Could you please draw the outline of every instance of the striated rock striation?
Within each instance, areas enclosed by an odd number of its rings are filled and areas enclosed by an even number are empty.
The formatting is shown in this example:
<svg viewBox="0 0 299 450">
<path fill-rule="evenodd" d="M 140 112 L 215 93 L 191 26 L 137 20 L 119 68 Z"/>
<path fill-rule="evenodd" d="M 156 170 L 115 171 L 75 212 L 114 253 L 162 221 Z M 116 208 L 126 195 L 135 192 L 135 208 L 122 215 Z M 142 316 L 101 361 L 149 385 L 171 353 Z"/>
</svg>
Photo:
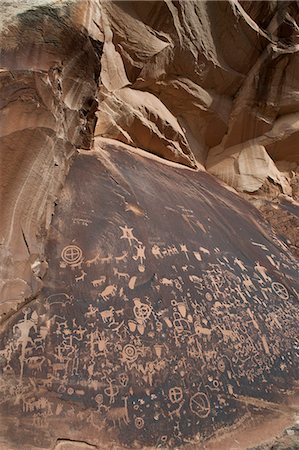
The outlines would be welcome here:
<svg viewBox="0 0 299 450">
<path fill-rule="evenodd" d="M 162 448 L 229 448 L 239 441 L 239 449 L 257 445 L 290 424 L 298 408 L 296 347 L 298 343 L 298 212 L 299 192 L 298 29 L 299 9 L 297 1 L 198 1 L 10 0 L 4 2 L 0 25 L 0 164 L 1 170 L 0 275 L 0 372 L 0 446 L 2 450 Z M 260 436 L 260 423 L 272 422 L 272 429 Z"/>
</svg>

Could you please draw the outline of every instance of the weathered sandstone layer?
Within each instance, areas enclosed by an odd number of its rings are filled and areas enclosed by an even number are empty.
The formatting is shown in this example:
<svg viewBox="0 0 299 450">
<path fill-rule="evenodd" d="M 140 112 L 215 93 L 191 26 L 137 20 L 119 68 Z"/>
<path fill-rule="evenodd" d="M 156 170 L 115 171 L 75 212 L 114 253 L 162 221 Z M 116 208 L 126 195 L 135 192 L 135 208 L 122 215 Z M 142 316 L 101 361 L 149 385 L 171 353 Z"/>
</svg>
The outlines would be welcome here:
<svg viewBox="0 0 299 450">
<path fill-rule="evenodd" d="M 1 320 L 0 367 L 1 449 L 55 450 L 184 447 L 230 448 L 237 439 L 240 449 L 259 444 L 290 422 L 299 405 L 296 401 L 298 326 L 298 195 L 299 150 L 298 5 L 296 1 L 178 1 L 28 0 L 2 2 L 0 93 L 1 214 L 0 231 L 0 310 Z M 233 427 L 257 430 L 261 416 L 277 425 L 263 436 L 257 431 L 220 440 Z"/>
</svg>

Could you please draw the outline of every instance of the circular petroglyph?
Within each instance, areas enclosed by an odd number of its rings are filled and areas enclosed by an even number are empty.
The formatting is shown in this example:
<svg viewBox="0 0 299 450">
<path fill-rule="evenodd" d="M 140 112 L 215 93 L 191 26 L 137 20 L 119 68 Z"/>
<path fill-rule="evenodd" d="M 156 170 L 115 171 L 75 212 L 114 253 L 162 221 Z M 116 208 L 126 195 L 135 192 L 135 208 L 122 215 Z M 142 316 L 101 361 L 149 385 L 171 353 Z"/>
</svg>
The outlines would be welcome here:
<svg viewBox="0 0 299 450">
<path fill-rule="evenodd" d="M 61 257 L 65 263 L 70 264 L 70 265 L 78 263 L 82 258 L 82 251 L 78 246 L 74 245 L 69 245 L 65 247 L 64 247 L 61 253 Z"/>
<path fill-rule="evenodd" d="M 138 358 L 138 354 L 136 349 L 135 346 L 131 345 L 132 344 L 127 344 L 123 349 L 122 353 L 125 360 L 129 362 L 133 362 Z"/>
<path fill-rule="evenodd" d="M 191 411 L 196 415 L 201 418 L 206 418 L 210 413 L 211 408 L 210 407 L 210 402 L 206 394 L 202 392 L 198 392 L 192 396 L 189 403 Z"/>
<path fill-rule="evenodd" d="M 135 425 L 137 429 L 142 429 L 144 426 L 144 419 L 141 417 L 136 417 L 134 423 L 135 421 Z"/>
<path fill-rule="evenodd" d="M 222 359 L 222 358 L 218 360 L 217 367 L 220 372 L 223 373 L 225 372 L 226 367 L 224 359 Z"/>
<path fill-rule="evenodd" d="M 289 299 L 289 294 L 287 290 L 284 285 L 278 282 L 273 282 L 272 285 L 271 284 L 273 290 L 281 299 L 285 300 Z"/>
<path fill-rule="evenodd" d="M 182 400 L 183 396 L 183 393 L 182 388 L 176 386 L 172 388 L 170 388 L 168 394 L 169 398 L 172 403 L 178 403 Z"/>
<path fill-rule="evenodd" d="M 213 297 L 211 293 L 209 292 L 208 291 L 205 295 L 205 297 L 210 303 L 213 299 Z"/>
<path fill-rule="evenodd" d="M 151 314 L 151 308 L 150 306 L 146 304 L 141 302 L 140 299 L 137 298 L 133 300 L 135 305 L 133 309 L 134 314 L 137 320 L 145 320 L 149 318 Z"/>
</svg>

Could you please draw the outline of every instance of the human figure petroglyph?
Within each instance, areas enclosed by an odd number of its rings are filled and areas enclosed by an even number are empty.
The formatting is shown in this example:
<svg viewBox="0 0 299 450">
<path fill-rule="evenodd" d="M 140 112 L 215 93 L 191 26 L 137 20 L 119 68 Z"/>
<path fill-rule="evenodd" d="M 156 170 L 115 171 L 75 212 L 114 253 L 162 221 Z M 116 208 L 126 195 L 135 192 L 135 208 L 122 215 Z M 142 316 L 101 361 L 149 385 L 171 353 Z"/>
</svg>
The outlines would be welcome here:
<svg viewBox="0 0 299 450">
<path fill-rule="evenodd" d="M 89 304 L 88 309 L 88 311 L 83 315 L 87 318 L 95 318 L 97 314 L 98 311 L 99 313 L 99 311 L 98 307 L 95 307 L 91 304 Z"/>
<path fill-rule="evenodd" d="M 30 309 L 24 311 L 24 319 L 19 322 L 13 326 L 13 333 L 16 334 L 16 329 L 20 335 L 17 339 L 16 346 L 21 346 L 21 353 L 19 358 L 20 360 L 20 381 L 23 377 L 24 366 L 26 354 L 26 350 L 29 343 L 34 347 L 34 342 L 29 335 L 32 329 L 37 333 L 38 314 L 37 316 L 36 310 L 32 312 L 30 319 L 28 319 L 28 316 L 31 311 Z"/>
<path fill-rule="evenodd" d="M 83 339 L 84 334 L 86 333 L 87 329 L 82 327 L 82 325 L 77 326 L 77 324 L 72 326 L 74 326 L 73 332 L 74 338 L 75 339 L 78 341 L 82 341 Z"/>
<path fill-rule="evenodd" d="M 242 261 L 236 257 L 234 260 L 234 264 L 235 264 L 243 271 L 247 271 L 247 269 L 244 264 L 243 261 Z"/>
<path fill-rule="evenodd" d="M 120 226 L 119 228 L 121 229 L 123 233 L 120 239 L 126 239 L 129 243 L 130 247 L 132 246 L 132 242 L 134 241 L 138 243 L 139 245 L 140 241 L 133 235 L 133 228 L 129 228 L 126 224 L 125 227 Z"/>
<path fill-rule="evenodd" d="M 189 259 L 189 255 L 188 257 L 189 250 L 187 248 L 186 244 L 180 244 L 180 250 L 183 254 L 184 253 L 185 256 L 188 261 Z"/>
<path fill-rule="evenodd" d="M 276 260 L 275 255 L 271 254 L 270 256 L 268 255 L 266 255 L 266 257 L 272 266 L 276 268 L 278 270 L 280 270 L 280 265 L 281 265 L 279 261 L 277 261 L 276 263 L 275 258 Z"/>
<path fill-rule="evenodd" d="M 109 403 L 112 404 L 114 403 L 119 392 L 119 388 L 118 386 L 113 384 L 113 382 L 116 380 L 108 379 L 108 388 L 107 386 L 104 390 L 104 392 L 109 398 Z"/>
<path fill-rule="evenodd" d="M 266 274 L 267 270 L 264 266 L 261 265 L 259 261 L 257 261 L 254 267 L 255 271 L 259 273 L 263 280 L 266 282 L 272 281 L 270 277 Z"/>
<path fill-rule="evenodd" d="M 145 268 L 144 266 L 144 262 L 146 258 L 145 253 L 146 247 L 143 245 L 139 244 L 138 246 L 134 246 L 134 247 L 136 250 L 136 254 L 132 257 L 135 261 L 139 261 L 138 269 L 140 272 L 144 272 Z"/>
</svg>

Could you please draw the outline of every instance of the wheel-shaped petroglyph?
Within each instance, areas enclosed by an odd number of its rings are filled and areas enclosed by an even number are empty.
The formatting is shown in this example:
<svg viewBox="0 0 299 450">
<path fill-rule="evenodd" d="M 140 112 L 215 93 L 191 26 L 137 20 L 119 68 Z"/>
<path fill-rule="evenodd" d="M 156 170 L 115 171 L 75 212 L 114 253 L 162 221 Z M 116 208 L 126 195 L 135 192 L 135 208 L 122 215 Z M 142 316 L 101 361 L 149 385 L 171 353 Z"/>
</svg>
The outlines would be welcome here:
<svg viewBox="0 0 299 450">
<path fill-rule="evenodd" d="M 285 300 L 289 299 L 289 294 L 287 290 L 284 285 L 278 282 L 273 282 L 272 285 L 271 284 L 273 290 L 281 299 Z"/>
<path fill-rule="evenodd" d="M 169 398 L 172 404 L 173 403 L 179 403 L 183 398 L 183 391 L 181 387 L 176 386 L 171 388 L 170 387 L 168 394 Z"/>
<path fill-rule="evenodd" d="M 138 320 L 144 321 L 150 317 L 151 313 L 152 310 L 150 305 L 146 304 L 141 302 L 139 298 L 136 298 L 132 301 L 134 301 L 134 306 L 133 311 L 136 318 Z"/>
<path fill-rule="evenodd" d="M 190 404 L 190 410 L 196 415 L 201 418 L 207 418 L 210 413 L 211 409 L 210 404 L 210 402 L 207 396 L 204 392 L 199 392 L 195 394 L 190 398 L 189 406 Z"/>
<path fill-rule="evenodd" d="M 61 257 L 64 262 L 70 265 L 76 264 L 80 262 L 82 259 L 82 252 L 81 248 L 75 245 L 69 245 L 65 247 L 64 247 L 61 253 Z"/>
</svg>

